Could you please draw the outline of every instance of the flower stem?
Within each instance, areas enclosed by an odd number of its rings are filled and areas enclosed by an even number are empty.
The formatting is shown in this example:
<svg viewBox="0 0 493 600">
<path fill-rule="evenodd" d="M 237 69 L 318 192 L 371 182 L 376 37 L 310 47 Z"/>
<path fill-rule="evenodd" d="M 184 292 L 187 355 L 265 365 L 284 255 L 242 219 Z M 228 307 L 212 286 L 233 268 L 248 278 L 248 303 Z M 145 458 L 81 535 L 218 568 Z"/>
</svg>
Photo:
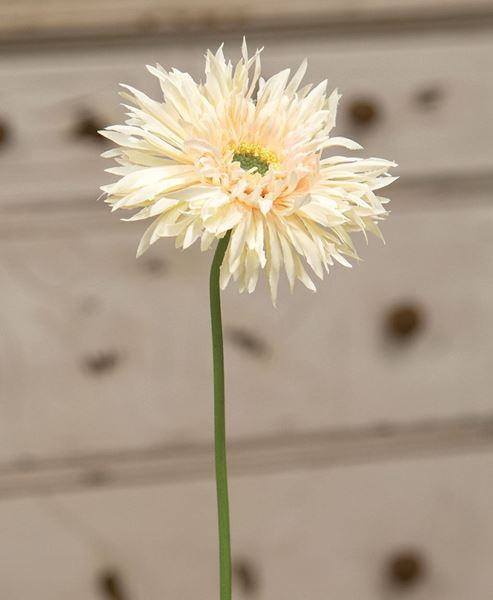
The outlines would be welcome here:
<svg viewBox="0 0 493 600">
<path fill-rule="evenodd" d="M 220 289 L 220 269 L 229 242 L 230 231 L 217 244 L 210 272 L 210 302 L 212 337 L 214 385 L 214 426 L 216 483 L 218 515 L 219 551 L 220 600 L 231 600 L 232 593 L 231 572 L 231 551 L 227 467 L 226 440 L 225 405 L 224 360 L 221 310 Z"/>
</svg>

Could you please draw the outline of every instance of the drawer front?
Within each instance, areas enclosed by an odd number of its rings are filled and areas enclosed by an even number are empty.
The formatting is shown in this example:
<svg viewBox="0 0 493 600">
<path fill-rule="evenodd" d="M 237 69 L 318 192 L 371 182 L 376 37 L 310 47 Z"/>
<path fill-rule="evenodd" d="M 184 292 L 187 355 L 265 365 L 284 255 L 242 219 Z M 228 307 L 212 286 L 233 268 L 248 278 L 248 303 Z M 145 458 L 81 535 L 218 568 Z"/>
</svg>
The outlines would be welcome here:
<svg viewBox="0 0 493 600">
<path fill-rule="evenodd" d="M 422 178 L 437 175 L 477 173 L 491 170 L 493 162 L 488 140 L 493 136 L 491 63 L 493 56 L 493 39 L 490 32 L 434 33 L 405 37 L 395 35 L 343 38 L 301 31 L 288 37 L 279 34 L 251 35 L 250 46 L 265 46 L 264 59 L 265 73 L 271 74 L 289 65 L 295 68 L 306 55 L 309 59 L 308 82 L 328 78 L 330 88 L 338 87 L 344 95 L 336 132 L 358 139 L 365 147 L 366 154 L 394 159 L 400 164 L 399 173 L 404 177 Z M 223 38 L 199 35 L 169 44 L 99 47 L 62 52 L 46 50 L 37 54 L 6 54 L 0 58 L 0 125 L 3 132 L 0 159 L 0 206 L 60 201 L 69 204 L 93 201 L 98 195 L 98 187 L 106 181 L 101 170 L 110 164 L 98 157 L 105 146 L 95 131 L 102 126 L 123 120 L 117 94 L 119 82 L 127 82 L 158 96 L 158 84 L 144 68 L 145 63 L 161 62 L 166 67 L 176 66 L 202 78 L 204 47 L 217 47 Z M 238 55 L 239 43 L 237 36 L 223 35 L 233 56 Z"/>
<path fill-rule="evenodd" d="M 169 242 L 159 242 L 148 255 L 136 261 L 134 255 L 139 226 L 120 222 L 101 208 L 101 214 L 35 214 L 2 223 L 10 235 L 1 242 L 0 281 L 2 300 L 0 347 L 0 446 L 3 460 L 20 459 L 210 441 L 212 433 L 211 360 L 207 284 L 211 253 L 201 253 L 197 247 L 178 253 Z M 232 285 L 223 296 L 229 427 L 231 438 L 297 433 L 384 424 L 404 424 L 424 420 L 471 417 L 491 414 L 493 377 L 489 364 L 493 351 L 491 301 L 493 290 L 492 242 L 493 210 L 480 204 L 474 208 L 422 213 L 397 211 L 384 226 L 387 247 L 374 239 L 360 251 L 365 261 L 351 270 L 336 267 L 315 295 L 298 288 L 292 297 L 284 288 L 277 310 L 272 307 L 264 283 L 254 295 L 239 295 Z"/>
<path fill-rule="evenodd" d="M 493 490 L 489 476 L 493 467 L 492 454 L 399 462 L 338 469 L 232 479 L 233 541 L 236 599 L 280 600 L 304 598 L 352 600 L 356 598 L 396 600 L 403 598 L 444 600 L 487 599 L 493 594 L 490 558 L 493 552 Z M 109 577 L 118 580 L 124 598 L 154 600 L 171 597 L 186 600 L 217 597 L 214 487 L 212 481 L 179 484 L 2 502 L 0 506 L 0 590 L 2 597 L 17 600 L 34 597 L 43 599 L 107 600 L 113 596 L 103 593 Z M 29 577 L 25 576 L 25 564 L 29 564 Z"/>
</svg>

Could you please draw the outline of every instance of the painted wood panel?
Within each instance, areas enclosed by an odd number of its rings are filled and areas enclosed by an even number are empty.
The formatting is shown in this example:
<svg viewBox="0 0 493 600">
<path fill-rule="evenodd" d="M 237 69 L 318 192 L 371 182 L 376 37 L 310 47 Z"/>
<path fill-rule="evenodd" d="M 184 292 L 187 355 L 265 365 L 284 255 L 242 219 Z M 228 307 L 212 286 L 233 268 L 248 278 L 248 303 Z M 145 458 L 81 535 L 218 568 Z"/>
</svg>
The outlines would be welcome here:
<svg viewBox="0 0 493 600">
<path fill-rule="evenodd" d="M 0 318 L 0 444 L 2 461 L 69 455 L 125 448 L 129 450 L 164 444 L 184 444 L 211 441 L 211 377 L 207 283 L 210 255 L 193 248 L 184 253 L 175 251 L 171 243 L 160 242 L 149 255 L 136 262 L 134 256 L 140 225 L 120 223 L 101 206 L 101 214 L 86 218 L 80 213 L 17 215 L 18 235 L 11 219 L 8 238 L 1 242 L 0 279 L 2 310 Z M 491 206 L 478 206 L 422 212 L 396 212 L 384 226 L 387 247 L 375 239 L 360 249 L 364 262 L 350 270 L 336 267 L 315 295 L 298 288 L 292 297 L 283 289 L 278 309 L 272 308 L 265 284 L 252 296 L 241 295 L 231 286 L 224 295 L 230 433 L 233 438 L 275 434 L 289 435 L 323 429 L 412 422 L 428 419 L 475 417 L 491 415 L 492 296 L 491 231 L 493 220 Z"/>
<path fill-rule="evenodd" d="M 401 598 L 445 600 L 486 599 L 493 594 L 490 559 L 493 549 L 492 490 L 488 476 L 493 467 L 492 454 L 472 454 L 453 458 L 400 461 L 341 469 L 237 478 L 232 479 L 233 543 L 235 562 L 235 597 L 242 600 L 283 600 L 287 598 L 396 599 Z M 186 600 L 215 597 L 216 583 L 215 503 L 213 481 L 202 482 L 27 499 L 0 503 L 0 592 L 2 597 L 17 600 L 34 597 L 43 599 L 108 600 L 101 590 L 101 577 L 110 570 L 116 574 L 128 600 L 174 598 Z M 397 561 L 414 561 L 414 576 L 403 577 Z"/>
<path fill-rule="evenodd" d="M 271 74 L 288 65 L 295 67 L 306 55 L 310 61 L 307 82 L 328 78 L 330 88 L 338 87 L 343 94 L 337 133 L 358 139 L 365 147 L 365 153 L 394 159 L 400 164 L 399 173 L 404 180 L 454 176 L 478 176 L 491 172 L 493 161 L 488 140 L 493 136 L 491 63 L 493 58 L 493 39 L 490 32 L 423 33 L 418 36 L 387 35 L 338 38 L 319 33 L 308 36 L 301 30 L 287 38 L 279 33 L 250 36 L 251 47 L 264 46 L 265 74 Z M 90 204 L 98 195 L 98 188 L 105 180 L 102 170 L 110 164 L 98 157 L 104 147 L 93 133 L 97 127 L 121 121 L 122 117 L 117 94 L 119 82 L 127 82 L 158 96 L 157 84 L 144 68 L 145 63 L 161 62 L 167 67 L 175 66 L 190 71 L 198 78 L 202 74 L 204 47 L 217 45 L 225 38 L 231 55 L 236 55 L 241 37 L 228 34 L 221 36 L 209 34 L 172 42 L 106 47 L 94 44 L 91 48 L 41 51 L 37 54 L 7 53 L 0 57 L 0 127 L 4 133 L 0 153 L 0 206 L 15 206 L 22 204 L 62 202 L 68 205 L 84 201 Z"/>
</svg>

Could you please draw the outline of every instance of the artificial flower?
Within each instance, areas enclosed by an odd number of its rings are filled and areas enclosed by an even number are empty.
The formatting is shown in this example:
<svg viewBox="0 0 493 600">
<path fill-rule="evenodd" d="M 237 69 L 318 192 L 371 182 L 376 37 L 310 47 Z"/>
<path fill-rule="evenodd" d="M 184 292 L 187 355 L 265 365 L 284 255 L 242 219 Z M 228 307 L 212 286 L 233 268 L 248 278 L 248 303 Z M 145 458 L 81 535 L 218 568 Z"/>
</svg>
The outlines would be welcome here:
<svg viewBox="0 0 493 600">
<path fill-rule="evenodd" d="M 231 236 L 221 269 L 221 288 L 225 288 L 231 278 L 239 283 L 240 290 L 254 291 L 261 270 L 265 271 L 275 304 L 280 273 L 284 270 L 292 290 L 297 279 L 313 291 L 315 286 L 306 266 L 320 279 L 335 262 L 350 266 L 347 258 L 357 258 L 350 234 L 357 231 L 379 233 L 378 224 L 387 214 L 385 206 L 388 200 L 378 195 L 379 190 L 396 179 L 387 173 L 394 163 L 384 159 L 347 157 L 333 153 L 335 148 L 360 149 L 360 145 L 346 138 L 332 136 L 340 94 L 336 90 L 327 96 L 327 81 L 299 88 L 308 64 L 304 61 L 293 76 L 287 68 L 265 81 L 261 76 L 260 49 L 250 56 L 244 41 L 241 58 L 235 66 L 225 58 L 222 47 L 216 53 L 206 52 L 205 82 L 198 83 L 188 74 L 175 69 L 167 71 L 159 65 L 146 67 L 160 82 L 163 99 L 153 100 L 137 89 L 124 85 L 128 120 L 122 125 L 111 126 L 100 132 L 119 146 L 102 155 L 115 159 L 119 166 L 107 170 L 120 178 L 115 183 L 101 187 L 113 209 L 138 210 L 129 220 L 152 219 L 138 246 L 138 256 L 162 237 L 176 237 L 176 247 L 187 248 L 199 239 L 203 251 L 231 230 Z"/>
</svg>

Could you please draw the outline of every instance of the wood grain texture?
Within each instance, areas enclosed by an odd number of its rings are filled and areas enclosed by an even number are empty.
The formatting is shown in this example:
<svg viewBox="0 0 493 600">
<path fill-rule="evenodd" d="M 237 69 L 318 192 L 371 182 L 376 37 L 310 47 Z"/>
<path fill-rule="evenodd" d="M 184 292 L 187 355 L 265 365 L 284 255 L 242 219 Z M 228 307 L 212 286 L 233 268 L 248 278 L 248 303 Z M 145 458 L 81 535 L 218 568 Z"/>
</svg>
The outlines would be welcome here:
<svg viewBox="0 0 493 600">
<path fill-rule="evenodd" d="M 36 0 L 18 0 L 14 3 L 2 0 L 0 4 L 0 34 L 3 39 L 45 37 L 60 35 L 91 35 L 152 32 L 161 30 L 202 29 L 237 27 L 298 25 L 325 22 L 332 25 L 340 23 L 370 23 L 381 20 L 423 20 L 491 14 L 493 9 L 492 0 L 402 0 L 398 3 L 391 0 L 335 0 L 328 2 L 321 0 L 310 0 L 300 3 L 295 0 L 230 0 L 226 3 L 215 0 L 190 0 L 186 3 L 175 0 L 141 0 L 137 2 L 129 0 L 87 0 L 82 4 L 76 0 L 47 0 L 41 4 Z"/>
<path fill-rule="evenodd" d="M 415 599 L 456 600 L 489 598 L 493 592 L 490 559 L 493 549 L 492 488 L 488 475 L 493 470 L 493 456 L 489 453 L 456 457 L 419 459 L 307 472 L 232 478 L 234 557 L 248 565 L 258 583 L 254 597 L 263 600 L 284 600 L 288 598 L 339 598 L 376 600 L 409 597 Z M 213 598 L 216 587 L 215 521 L 209 517 L 215 511 L 213 481 L 72 494 L 42 499 L 0 502 L 0 590 L 5 598 L 71 598 L 75 600 L 102 600 L 96 585 L 102 569 L 112 568 L 119 573 L 130 598 L 147 600 Z M 394 556 L 407 551 L 415 552 L 423 562 L 423 577 L 406 590 L 397 588 L 388 581 L 388 563 Z M 250 598 L 236 580 L 235 598 Z"/>
<path fill-rule="evenodd" d="M 251 435 L 229 443 L 228 451 L 230 471 L 234 476 L 261 475 L 284 472 L 307 472 L 322 469 L 427 457 L 454 456 L 462 454 L 493 450 L 493 417 L 477 419 L 446 419 L 434 421 L 418 421 L 413 423 L 380 425 L 355 428 L 318 430 L 295 435 L 285 434 Z M 0 464 L 0 500 L 16 498 L 51 497 L 55 495 L 105 488 L 129 488 L 152 484 L 172 484 L 213 479 L 213 447 L 211 443 L 168 444 L 164 441 L 163 445 L 132 450 L 125 447 L 105 452 L 70 454 Z"/>
<path fill-rule="evenodd" d="M 364 154 L 392 158 L 400 164 L 399 173 L 405 180 L 438 177 L 480 176 L 493 170 L 493 156 L 488 142 L 493 135 L 493 84 L 490 67 L 493 57 L 493 38 L 488 30 L 482 33 L 431 33 L 409 38 L 400 36 L 343 38 L 299 34 L 290 37 L 259 35 L 251 37 L 251 47 L 265 45 L 264 64 L 267 76 L 287 66 L 295 67 L 306 55 L 310 60 L 306 80 L 316 82 L 327 77 L 330 89 L 338 87 L 343 94 L 336 133 L 355 138 L 365 146 Z M 126 82 L 159 96 L 156 82 L 143 65 L 158 62 L 190 71 L 197 79 L 202 76 L 204 47 L 218 46 L 220 36 L 209 35 L 192 41 L 106 48 L 102 47 L 64 52 L 48 51 L 37 54 L 6 54 L 0 58 L 0 121 L 8 125 L 10 136 L 0 149 L 0 205 L 17 207 L 21 204 L 62 202 L 67 205 L 83 199 L 90 204 L 98 195 L 98 187 L 108 179 L 101 171 L 110 164 L 98 156 L 105 147 L 90 132 L 91 122 L 95 127 L 122 121 L 118 82 Z M 360 102 L 369 103 L 376 109 L 373 122 L 361 122 L 357 106 Z M 237 57 L 240 38 L 226 34 L 228 52 Z"/>
</svg>

